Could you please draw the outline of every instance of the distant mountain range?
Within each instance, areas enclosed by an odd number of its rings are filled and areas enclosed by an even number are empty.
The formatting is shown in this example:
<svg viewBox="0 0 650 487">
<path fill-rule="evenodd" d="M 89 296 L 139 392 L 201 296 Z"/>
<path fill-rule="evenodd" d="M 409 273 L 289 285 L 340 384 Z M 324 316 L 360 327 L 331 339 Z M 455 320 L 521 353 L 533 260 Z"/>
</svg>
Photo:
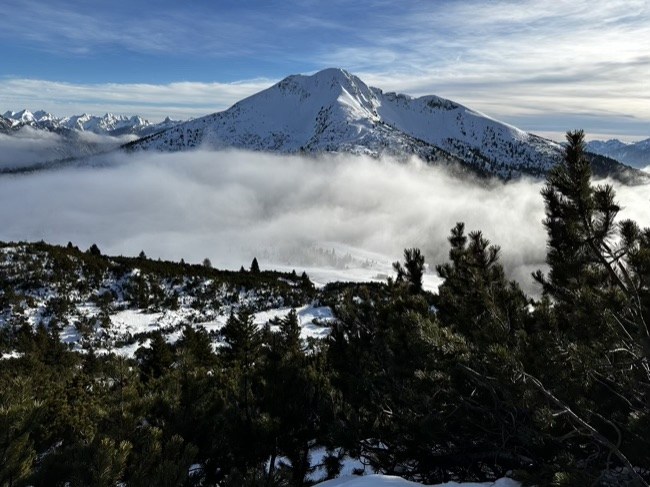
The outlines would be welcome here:
<svg viewBox="0 0 650 487">
<path fill-rule="evenodd" d="M 119 115 L 107 114 L 99 116 L 85 114 L 76 116 L 60 118 L 41 110 L 34 112 L 24 110 L 17 112 L 7 111 L 0 118 L 0 134 L 11 136 L 12 140 L 5 141 L 0 152 L 0 172 L 10 172 L 51 168 L 58 165 L 79 161 L 83 163 L 86 158 L 118 149 L 124 142 L 163 131 L 180 123 L 168 118 L 160 123 L 152 123 L 138 116 L 127 117 Z"/>
<path fill-rule="evenodd" d="M 636 168 L 645 168 L 650 166 L 650 138 L 634 143 L 628 143 L 615 139 L 604 141 L 592 141 L 587 143 L 587 149 L 591 152 L 615 159 L 620 162 Z"/>
<path fill-rule="evenodd" d="M 233 148 L 291 154 L 315 154 L 327 152 L 361 154 L 377 157 L 386 155 L 403 159 L 411 156 L 482 175 L 512 178 L 524 175 L 541 177 L 564 157 L 561 144 L 524 131 L 455 102 L 432 95 L 416 98 L 367 86 L 362 80 L 342 69 L 329 68 L 310 76 L 292 75 L 269 88 L 240 101 L 227 110 L 184 122 L 167 119 L 155 125 L 137 116 L 129 117 L 107 114 L 102 117 L 87 115 L 59 118 L 43 111 L 6 112 L 0 119 L 0 132 L 12 134 L 24 127 L 53 131 L 67 136 L 69 143 L 62 150 L 70 157 L 90 155 L 96 148 L 88 147 L 88 141 L 78 135 L 87 132 L 103 135 L 140 137 L 122 146 L 128 151 L 180 151 L 200 148 L 211 149 Z M 592 166 L 596 175 L 610 175 L 628 180 L 647 177 L 617 161 L 639 168 L 649 165 L 650 140 L 636 144 L 624 144 L 618 141 L 589 143 Z M 82 144 L 83 150 L 76 150 L 76 143 Z"/>
<path fill-rule="evenodd" d="M 181 122 L 172 120 L 168 117 L 162 123 L 152 123 L 138 116 L 127 117 L 122 115 L 115 115 L 108 113 L 103 116 L 98 116 L 86 114 L 60 118 L 41 110 L 32 113 L 26 109 L 18 112 L 7 111 L 0 118 L 0 132 L 7 133 L 18 130 L 25 126 L 57 132 L 64 132 L 68 130 L 73 130 L 81 132 L 91 132 L 99 135 L 120 136 L 130 134 L 141 137 L 165 130 L 176 125 Z"/>
</svg>

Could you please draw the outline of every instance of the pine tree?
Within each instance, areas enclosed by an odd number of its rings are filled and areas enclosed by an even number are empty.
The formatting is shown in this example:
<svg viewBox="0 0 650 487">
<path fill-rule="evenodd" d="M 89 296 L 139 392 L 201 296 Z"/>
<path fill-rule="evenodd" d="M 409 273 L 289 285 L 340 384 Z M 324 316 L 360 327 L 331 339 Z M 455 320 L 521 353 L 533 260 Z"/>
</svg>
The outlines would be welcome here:
<svg viewBox="0 0 650 487">
<path fill-rule="evenodd" d="M 252 273 L 260 273 L 260 268 L 257 260 L 255 256 L 251 264 L 250 271 Z"/>
<path fill-rule="evenodd" d="M 311 460 L 311 453 L 319 445 L 318 441 L 323 431 L 322 423 L 331 418 L 327 398 L 331 390 L 327 379 L 324 375 L 324 355 L 319 347 L 310 348 L 309 353 L 304 352 L 300 336 L 300 325 L 296 311 L 292 310 L 285 317 L 271 320 L 266 330 L 266 359 L 262 372 L 264 383 L 260 400 L 263 412 L 268 418 L 266 431 L 270 453 L 268 462 L 267 485 L 288 485 L 298 487 L 305 485 L 307 475 L 312 471 Z M 271 327 L 278 329 L 271 332 Z M 278 462 L 279 457 L 284 459 Z"/>
<path fill-rule="evenodd" d="M 213 351 L 210 337 L 205 328 L 201 327 L 196 328 L 187 324 L 183 330 L 183 334 L 176 344 L 179 352 L 184 352 L 187 359 L 195 366 L 208 368 L 215 364 L 216 357 Z"/>
<path fill-rule="evenodd" d="M 244 369 L 250 369 L 257 359 L 259 360 L 262 343 L 262 335 L 260 329 L 254 322 L 254 317 L 250 311 L 243 309 L 237 314 L 231 312 L 229 319 L 221 330 L 221 336 L 228 347 L 223 349 L 223 353 L 229 362 Z"/>
<path fill-rule="evenodd" d="M 547 275 L 539 271 L 533 275 L 550 301 L 547 322 L 553 328 L 541 329 L 546 340 L 536 344 L 552 354 L 528 379 L 563 421 L 556 420 L 556 427 L 574 432 L 572 454 L 580 456 L 589 450 L 598 451 L 581 463 L 583 472 L 597 477 L 603 469 L 615 465 L 626 468 L 629 475 L 635 477 L 632 465 L 650 464 L 650 352 L 650 229 L 642 229 L 631 220 L 615 221 L 620 208 L 611 185 L 591 185 L 591 168 L 584 153 L 584 132 L 576 131 L 567 133 L 565 161 L 550 172 L 546 186 L 542 192 L 546 206 L 545 226 L 548 232 Z M 640 485 L 648 485 L 637 476 L 633 480 Z"/>
<path fill-rule="evenodd" d="M 128 485 L 134 487 L 145 487 L 154 485 L 164 487 L 172 487 L 183 485 L 188 476 L 188 471 L 197 453 L 196 447 L 188 444 L 178 435 L 174 435 L 169 438 L 164 438 L 163 432 L 160 428 L 144 426 L 138 430 L 136 442 L 134 445 L 131 462 L 132 467 L 128 473 Z"/>
<path fill-rule="evenodd" d="M 500 248 L 491 244 L 479 230 L 464 234 L 464 223 L 457 223 L 448 239 L 451 245 L 449 253 L 449 262 L 435 267 L 439 275 L 444 281 L 434 301 L 441 322 L 459 332 L 483 348 L 493 344 L 515 345 L 518 332 L 525 328 L 528 300 L 517 284 L 506 279 L 504 270 L 499 262 Z"/>
<path fill-rule="evenodd" d="M 2 373 L 0 377 L 0 486 L 6 486 L 10 487 L 21 484 L 31 472 L 32 464 L 36 457 L 33 441 L 31 437 L 35 432 L 35 421 L 42 406 L 41 402 L 34 399 L 34 395 L 32 380 L 21 377 L 10 377 Z"/>
<path fill-rule="evenodd" d="M 112 487 L 122 480 L 129 454 L 133 446 L 127 441 L 123 441 L 118 444 L 112 439 L 108 438 L 104 438 L 94 443 L 90 449 L 87 467 L 88 484 L 99 487 Z"/>
<path fill-rule="evenodd" d="M 425 267 L 425 259 L 419 248 L 410 248 L 404 250 L 404 259 L 405 261 L 403 266 L 398 262 L 393 263 L 393 267 L 397 274 L 396 282 L 407 282 L 412 293 L 414 294 L 418 294 L 422 292 L 423 278 Z"/>
<path fill-rule="evenodd" d="M 253 316 L 248 310 L 242 310 L 237 314 L 232 312 L 227 322 L 221 330 L 221 336 L 227 346 L 221 348 L 221 352 L 230 382 L 226 386 L 229 396 L 229 405 L 224 413 L 227 425 L 224 432 L 233 457 L 229 480 L 223 482 L 228 485 L 244 484 L 261 472 L 268 447 L 265 435 L 265 419 L 261 414 L 259 394 L 263 356 L 262 350 L 263 337 L 259 327 L 254 323 Z"/>
<path fill-rule="evenodd" d="M 160 330 L 158 330 L 152 334 L 150 347 L 141 347 L 137 349 L 135 355 L 141 362 L 140 366 L 143 373 L 143 380 L 150 378 L 156 378 L 161 376 L 170 368 L 174 361 L 174 355 L 171 347 L 166 341 Z"/>
<path fill-rule="evenodd" d="M 94 242 L 90 247 L 88 251 L 90 255 L 98 257 L 99 256 L 101 256 L 101 252 L 97 245 Z"/>
</svg>

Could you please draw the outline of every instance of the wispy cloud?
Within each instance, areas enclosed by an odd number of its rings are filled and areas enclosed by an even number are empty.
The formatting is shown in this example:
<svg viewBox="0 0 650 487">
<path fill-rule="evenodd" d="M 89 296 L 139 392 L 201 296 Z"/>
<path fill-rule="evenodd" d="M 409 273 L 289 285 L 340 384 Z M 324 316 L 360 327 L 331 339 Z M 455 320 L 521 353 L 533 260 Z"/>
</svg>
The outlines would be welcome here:
<svg viewBox="0 0 650 487">
<path fill-rule="evenodd" d="M 629 117 L 628 128 L 647 136 L 650 117 L 650 59 L 646 44 L 639 39 L 650 39 L 650 10 L 646 1 L 617 2 L 597 1 L 562 1 L 552 3 L 529 0 L 524 2 L 499 1 L 493 2 L 447 2 L 438 7 L 423 3 L 403 16 L 398 15 L 366 30 L 366 45 L 351 48 L 346 46 L 323 54 L 323 62 L 329 64 L 345 63 L 358 68 L 360 75 L 372 84 L 416 94 L 437 93 L 514 122 L 524 116 L 554 114 L 557 121 L 583 113 L 601 116 Z"/>
<path fill-rule="evenodd" d="M 56 3 L 28 0 L 13 1 L 13 7 L 6 8 L 0 18 L 1 36 L 21 40 L 36 49 L 61 53 L 92 55 L 110 50 L 124 49 L 131 52 L 165 54 L 184 54 L 196 52 L 235 55 L 249 54 L 252 48 L 246 43 L 258 37 L 260 32 L 241 18 L 241 22 L 233 23 L 217 15 L 200 15 L 200 9 L 153 7 L 148 3 L 133 2 L 134 6 L 141 6 L 136 12 L 130 12 L 113 3 L 102 5 L 74 2 Z"/>
<path fill-rule="evenodd" d="M 147 106 L 172 108 L 172 114 L 195 116 L 228 106 L 267 83 L 245 82 L 238 86 L 209 82 L 227 79 L 258 77 L 276 80 L 285 75 L 335 66 L 346 68 L 373 86 L 414 95 L 435 94 L 450 98 L 514 124 L 539 133 L 554 119 L 559 133 L 574 126 L 567 125 L 584 114 L 586 123 L 599 117 L 612 123 L 612 128 L 583 126 L 586 130 L 612 134 L 627 133 L 638 137 L 650 135 L 650 58 L 647 45 L 650 38 L 650 7 L 647 0 L 561 0 L 551 3 L 543 0 L 445 1 L 411 1 L 399 5 L 381 0 L 309 2 L 293 0 L 271 3 L 260 1 L 226 5 L 197 2 L 190 6 L 164 0 L 152 10 L 150 2 L 118 0 L 105 5 L 72 0 L 63 4 L 32 0 L 10 0 L 0 19 L 0 38 L 7 47 L 16 44 L 62 56 L 98 59 L 106 52 L 153 58 L 163 63 L 166 58 L 181 59 L 194 69 L 191 76 L 180 70 L 177 76 L 202 83 L 155 85 L 91 85 L 75 84 L 51 86 L 53 95 L 79 88 L 77 99 L 106 106 L 115 103 L 133 103 L 133 109 Z M 23 100 L 15 83 L 3 81 L 0 103 L 13 109 L 12 93 Z M 40 81 L 28 84 L 35 99 L 45 96 L 35 90 Z M 531 123 L 538 116 L 540 124 Z"/>
<path fill-rule="evenodd" d="M 237 101 L 270 86 L 274 82 L 269 80 L 254 80 L 231 83 L 178 82 L 165 85 L 133 84 L 79 84 L 23 79 L 0 79 L 0 106 L 15 110 L 26 108 L 33 110 L 42 109 L 49 111 L 60 117 L 87 112 L 98 114 L 107 112 L 130 115 L 137 114 L 154 121 L 169 116 L 182 119 L 201 116 L 226 109 Z"/>
</svg>

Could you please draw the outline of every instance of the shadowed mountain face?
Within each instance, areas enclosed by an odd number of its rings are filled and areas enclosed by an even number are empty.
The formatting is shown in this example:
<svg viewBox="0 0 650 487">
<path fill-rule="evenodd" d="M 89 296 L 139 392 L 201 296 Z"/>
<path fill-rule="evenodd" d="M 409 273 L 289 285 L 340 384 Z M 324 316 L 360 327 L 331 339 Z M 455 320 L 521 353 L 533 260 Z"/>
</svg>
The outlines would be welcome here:
<svg viewBox="0 0 650 487">
<path fill-rule="evenodd" d="M 12 125 L 12 121 L 2 116 L 0 116 L 0 133 L 9 133 L 11 129 Z"/>
</svg>

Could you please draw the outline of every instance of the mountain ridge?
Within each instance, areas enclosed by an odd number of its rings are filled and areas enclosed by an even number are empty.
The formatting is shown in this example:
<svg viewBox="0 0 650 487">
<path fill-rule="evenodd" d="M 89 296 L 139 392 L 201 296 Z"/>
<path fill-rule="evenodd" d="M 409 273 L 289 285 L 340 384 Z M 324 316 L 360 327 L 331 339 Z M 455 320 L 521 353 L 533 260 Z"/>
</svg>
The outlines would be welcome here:
<svg viewBox="0 0 650 487">
<path fill-rule="evenodd" d="M 586 145 L 587 150 L 594 153 L 614 159 L 622 163 L 638 169 L 642 169 L 650 166 L 650 137 L 643 140 L 629 143 L 623 142 L 617 139 L 612 139 L 605 141 L 596 140 L 588 142 Z"/>
<path fill-rule="evenodd" d="M 119 136 L 124 135 L 134 135 L 141 137 L 165 130 L 181 122 L 177 120 L 172 120 L 168 117 L 161 123 L 153 123 L 137 115 L 130 117 L 108 113 L 102 116 L 93 115 L 85 113 L 68 117 L 57 117 L 43 110 L 38 110 L 33 113 L 26 109 L 16 112 L 8 110 L 0 118 L 0 130 L 7 133 L 11 130 L 15 131 L 27 126 L 37 129 L 43 129 L 58 132 L 64 132 L 69 129 L 81 132 L 89 132 L 99 135 Z"/>
<path fill-rule="evenodd" d="M 52 161 L 75 159 L 115 149 L 116 144 L 99 144 L 89 141 L 83 134 L 107 135 L 128 151 L 155 150 L 170 152 L 200 148 L 217 149 L 237 149 L 292 154 L 346 153 L 376 157 L 386 156 L 403 159 L 415 156 L 428 162 L 483 176 L 496 176 L 504 180 L 523 176 L 544 177 L 549 169 L 562 160 L 564 150 L 562 145 L 505 123 L 451 100 L 434 95 L 415 97 L 368 86 L 358 77 L 340 68 L 328 68 L 311 75 L 292 74 L 268 88 L 239 101 L 226 110 L 183 122 L 167 119 L 156 125 L 136 115 L 129 117 L 107 113 L 101 117 L 87 114 L 59 118 L 45 111 L 7 111 L 0 118 L 0 133 L 14 135 L 26 127 L 58 133 L 64 137 L 64 142 L 51 157 L 47 157 L 38 167 L 47 168 Z M 619 163 L 626 161 L 607 152 L 594 150 L 589 156 L 596 176 L 613 176 L 631 183 L 648 177 Z M 116 138 L 121 136 L 138 137 L 125 144 Z M 630 164 L 641 168 L 649 164 Z"/>
<path fill-rule="evenodd" d="M 357 77 L 340 68 L 329 68 L 311 75 L 291 75 L 272 86 L 238 102 L 228 109 L 193 120 L 127 145 L 129 150 L 148 150 L 177 151 L 201 147 L 218 148 L 235 148 L 286 153 L 342 152 L 369 155 L 375 157 L 384 155 L 399 156 L 417 155 L 429 161 L 440 162 L 447 158 L 459 159 L 476 171 L 503 177 L 527 175 L 541 176 L 562 158 L 562 149 L 560 145 L 501 122 L 453 101 L 432 95 L 417 98 L 370 87 Z"/>
<path fill-rule="evenodd" d="M 226 110 L 201 117 L 125 145 L 129 151 L 154 150 L 172 152 L 199 148 L 218 149 L 230 148 L 281 153 L 317 154 L 323 152 L 335 152 L 404 158 L 416 156 L 432 163 L 460 166 L 480 175 L 495 176 L 505 179 L 524 176 L 543 177 L 549 169 L 562 160 L 564 150 L 561 144 L 522 130 L 458 103 L 435 95 L 415 97 L 370 87 L 356 76 L 340 68 L 328 68 L 311 75 L 290 75 L 272 86 L 238 102 Z M 613 175 L 634 178 L 636 173 L 613 160 L 591 155 L 595 161 L 594 168 L 599 176 Z"/>
</svg>

